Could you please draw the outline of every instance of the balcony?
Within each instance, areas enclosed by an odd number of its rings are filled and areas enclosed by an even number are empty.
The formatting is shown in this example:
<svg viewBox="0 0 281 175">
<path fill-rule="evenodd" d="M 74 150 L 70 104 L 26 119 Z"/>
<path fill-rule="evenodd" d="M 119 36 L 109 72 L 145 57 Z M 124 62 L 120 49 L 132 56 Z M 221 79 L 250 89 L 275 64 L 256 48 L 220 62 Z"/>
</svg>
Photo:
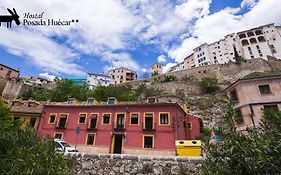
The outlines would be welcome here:
<svg viewBox="0 0 281 175">
<path fill-rule="evenodd" d="M 150 124 L 149 122 L 145 123 L 143 121 L 142 125 L 143 127 L 143 131 L 155 131 L 155 122 L 153 123 L 151 122 Z"/>
<path fill-rule="evenodd" d="M 124 124 L 115 124 L 114 131 L 124 131 L 125 129 L 125 128 Z"/>
<path fill-rule="evenodd" d="M 66 129 L 66 126 L 64 125 L 58 125 L 57 124 L 56 129 Z"/>
<path fill-rule="evenodd" d="M 95 126 L 91 126 L 91 125 L 88 127 L 87 128 L 88 131 L 93 131 L 97 130 L 97 127 Z"/>
</svg>

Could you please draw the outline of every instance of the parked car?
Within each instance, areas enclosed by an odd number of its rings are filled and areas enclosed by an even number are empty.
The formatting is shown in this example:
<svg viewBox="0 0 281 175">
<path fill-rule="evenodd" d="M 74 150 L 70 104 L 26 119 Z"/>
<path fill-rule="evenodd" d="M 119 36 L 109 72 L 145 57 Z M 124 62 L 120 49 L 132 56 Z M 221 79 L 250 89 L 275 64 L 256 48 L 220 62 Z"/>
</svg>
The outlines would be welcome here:
<svg viewBox="0 0 281 175">
<path fill-rule="evenodd" d="M 78 152 L 78 150 L 73 147 L 65 141 L 61 139 L 54 139 L 55 148 L 55 152 L 61 153 L 65 153 Z"/>
</svg>

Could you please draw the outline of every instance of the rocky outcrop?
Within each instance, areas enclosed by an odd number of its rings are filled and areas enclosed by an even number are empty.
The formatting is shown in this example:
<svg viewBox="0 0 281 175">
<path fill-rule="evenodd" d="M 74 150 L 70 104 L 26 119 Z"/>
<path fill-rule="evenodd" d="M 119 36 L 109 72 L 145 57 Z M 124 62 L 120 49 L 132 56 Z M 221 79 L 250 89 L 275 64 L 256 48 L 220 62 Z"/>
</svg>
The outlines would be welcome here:
<svg viewBox="0 0 281 175">
<path fill-rule="evenodd" d="M 147 156 L 127 155 L 105 154 L 84 154 L 76 153 L 76 154 L 67 155 L 77 160 L 77 164 L 73 174 L 78 175 L 90 174 L 95 175 L 95 174 L 104 175 L 116 175 L 121 174 L 142 175 L 146 174 L 153 175 L 178 175 L 176 174 L 185 175 L 194 175 L 199 174 L 203 162 L 203 158 L 199 157 L 190 157 L 168 156 Z"/>
</svg>

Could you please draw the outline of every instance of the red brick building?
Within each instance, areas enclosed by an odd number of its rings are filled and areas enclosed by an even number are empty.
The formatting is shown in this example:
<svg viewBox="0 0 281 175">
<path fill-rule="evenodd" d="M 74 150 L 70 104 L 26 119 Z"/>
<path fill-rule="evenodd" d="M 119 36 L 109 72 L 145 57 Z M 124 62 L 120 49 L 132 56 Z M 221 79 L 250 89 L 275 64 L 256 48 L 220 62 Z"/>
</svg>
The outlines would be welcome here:
<svg viewBox="0 0 281 175">
<path fill-rule="evenodd" d="M 77 146 L 80 152 L 110 153 L 143 154 L 157 154 L 165 152 L 165 155 L 171 155 L 175 154 L 175 140 L 182 139 L 194 139 L 200 134 L 200 120 L 192 116 L 188 116 L 182 108 L 176 103 L 146 103 L 135 102 L 119 103 L 113 98 L 108 100 L 107 104 L 97 104 L 93 99 L 89 99 L 86 103 L 77 103 L 73 100 L 66 103 L 49 104 L 44 106 L 39 128 L 39 133 L 43 136 L 48 136 L 62 138 L 74 146 L 76 142 L 76 128 L 79 127 L 80 131 L 77 138 Z"/>
</svg>

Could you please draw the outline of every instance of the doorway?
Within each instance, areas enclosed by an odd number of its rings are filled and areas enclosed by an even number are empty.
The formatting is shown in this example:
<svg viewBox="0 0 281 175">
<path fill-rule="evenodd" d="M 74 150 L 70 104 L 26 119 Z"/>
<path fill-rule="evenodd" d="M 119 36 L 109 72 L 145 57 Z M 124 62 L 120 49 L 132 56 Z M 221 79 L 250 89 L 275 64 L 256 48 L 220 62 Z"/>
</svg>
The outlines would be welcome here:
<svg viewBox="0 0 281 175">
<path fill-rule="evenodd" d="M 122 152 L 123 139 L 123 135 L 119 134 L 115 134 L 114 137 L 114 138 L 113 153 L 116 154 L 121 154 Z"/>
</svg>

